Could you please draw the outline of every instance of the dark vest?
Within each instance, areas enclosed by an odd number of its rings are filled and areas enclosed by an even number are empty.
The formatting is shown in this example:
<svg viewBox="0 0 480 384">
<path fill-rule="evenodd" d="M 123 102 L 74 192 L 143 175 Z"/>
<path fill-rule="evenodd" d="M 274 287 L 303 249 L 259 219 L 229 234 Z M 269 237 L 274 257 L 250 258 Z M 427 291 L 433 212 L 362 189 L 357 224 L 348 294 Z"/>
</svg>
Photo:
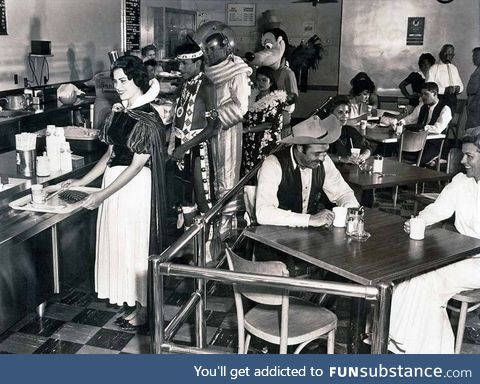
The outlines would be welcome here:
<svg viewBox="0 0 480 384">
<path fill-rule="evenodd" d="M 424 125 L 431 125 L 435 124 L 440 115 L 442 110 L 446 105 L 443 101 L 439 101 L 435 107 L 432 114 L 430 121 L 427 121 L 429 108 L 427 105 L 423 105 L 420 109 L 419 115 L 418 117 L 417 124 Z"/>
<path fill-rule="evenodd" d="M 282 171 L 282 178 L 278 188 L 277 197 L 279 201 L 279 208 L 302 214 L 302 184 L 299 166 L 294 169 L 291 159 L 290 147 L 276 153 L 275 154 L 280 164 Z M 325 208 L 331 208 L 330 203 L 323 190 L 323 185 L 325 177 L 325 171 L 323 163 L 320 166 L 312 170 L 312 182 L 307 211 L 308 214 L 314 214 Z"/>
</svg>

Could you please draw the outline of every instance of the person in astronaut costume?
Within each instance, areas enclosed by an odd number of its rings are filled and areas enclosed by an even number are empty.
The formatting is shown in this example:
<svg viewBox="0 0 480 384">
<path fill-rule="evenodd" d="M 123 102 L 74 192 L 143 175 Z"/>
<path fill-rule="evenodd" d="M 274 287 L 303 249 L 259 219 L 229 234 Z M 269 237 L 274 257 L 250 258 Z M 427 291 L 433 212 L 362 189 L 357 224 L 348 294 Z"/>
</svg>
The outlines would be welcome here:
<svg viewBox="0 0 480 384">
<path fill-rule="evenodd" d="M 242 120 L 248 109 L 248 101 L 250 94 L 250 82 L 249 77 L 252 73 L 252 69 L 240 58 L 233 54 L 235 39 L 233 31 L 225 24 L 214 20 L 201 25 L 196 32 L 194 38 L 205 54 L 205 75 L 213 82 L 216 92 L 216 110 L 220 124 L 219 134 L 211 140 L 216 182 L 216 198 L 220 199 L 239 182 L 242 151 Z M 232 219 L 239 207 L 240 200 L 234 199 L 225 206 L 221 216 L 219 232 L 222 239 L 227 238 L 230 234 Z"/>
</svg>

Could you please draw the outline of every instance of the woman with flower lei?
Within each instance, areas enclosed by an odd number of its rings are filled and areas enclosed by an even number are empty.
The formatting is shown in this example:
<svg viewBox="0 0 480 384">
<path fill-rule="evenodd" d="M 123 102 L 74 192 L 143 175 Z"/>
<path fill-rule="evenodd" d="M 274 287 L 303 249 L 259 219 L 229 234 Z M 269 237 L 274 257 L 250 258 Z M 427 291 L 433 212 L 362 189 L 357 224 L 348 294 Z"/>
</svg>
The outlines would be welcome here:
<svg viewBox="0 0 480 384">
<path fill-rule="evenodd" d="M 282 110 L 287 98 L 286 92 L 282 90 L 276 90 L 276 83 L 273 76 L 274 71 L 269 67 L 259 67 L 256 73 L 256 88 L 252 90 L 251 101 L 248 111 L 244 118 L 243 156 L 242 161 L 242 175 L 248 173 L 256 164 L 262 160 L 277 146 L 277 142 L 281 139 L 280 133 L 283 125 Z"/>
</svg>

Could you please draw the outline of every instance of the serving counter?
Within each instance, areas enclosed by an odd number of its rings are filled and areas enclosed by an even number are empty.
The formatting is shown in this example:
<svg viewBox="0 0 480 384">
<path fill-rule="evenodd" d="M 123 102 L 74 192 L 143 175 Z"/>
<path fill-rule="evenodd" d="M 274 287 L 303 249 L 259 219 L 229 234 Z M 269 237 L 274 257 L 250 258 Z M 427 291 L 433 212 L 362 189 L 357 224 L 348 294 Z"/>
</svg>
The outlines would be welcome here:
<svg viewBox="0 0 480 384">
<path fill-rule="evenodd" d="M 95 102 L 95 96 L 86 96 L 78 99 L 74 104 L 63 104 L 58 101 L 53 101 L 45 103 L 38 109 L 29 111 L 25 110 L 10 110 L 0 111 L 0 152 L 9 150 L 14 148 L 14 135 L 21 132 L 34 132 L 46 127 L 47 124 L 55 124 L 60 126 L 69 125 L 74 125 L 74 112 L 88 107 Z"/>
<path fill-rule="evenodd" d="M 76 166 L 71 172 L 59 172 L 47 177 L 22 177 L 16 173 L 15 151 L 0 154 L 0 176 L 14 177 L 16 181 L 23 179 L 23 181 L 0 193 L 0 334 L 18 321 L 29 312 L 43 308 L 43 303 L 60 290 L 60 286 L 65 289 L 87 281 L 87 288 L 90 288 L 93 271 L 95 247 L 95 231 L 96 211 L 78 209 L 66 214 L 58 214 L 11 210 L 8 203 L 30 193 L 31 184 L 53 185 L 69 178 L 79 178 L 89 171 L 103 154 L 102 152 L 84 154 L 84 164 Z"/>
</svg>

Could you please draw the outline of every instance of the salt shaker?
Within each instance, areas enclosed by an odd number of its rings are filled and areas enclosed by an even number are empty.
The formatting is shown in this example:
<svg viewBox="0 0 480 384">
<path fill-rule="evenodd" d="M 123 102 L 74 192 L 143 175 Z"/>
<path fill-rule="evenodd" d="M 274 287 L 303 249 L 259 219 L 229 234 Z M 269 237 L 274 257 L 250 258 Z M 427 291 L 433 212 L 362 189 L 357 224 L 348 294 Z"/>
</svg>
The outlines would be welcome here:
<svg viewBox="0 0 480 384">
<path fill-rule="evenodd" d="M 383 171 L 383 157 L 379 155 L 377 155 L 374 157 L 373 164 L 373 173 L 382 173 Z"/>
</svg>

